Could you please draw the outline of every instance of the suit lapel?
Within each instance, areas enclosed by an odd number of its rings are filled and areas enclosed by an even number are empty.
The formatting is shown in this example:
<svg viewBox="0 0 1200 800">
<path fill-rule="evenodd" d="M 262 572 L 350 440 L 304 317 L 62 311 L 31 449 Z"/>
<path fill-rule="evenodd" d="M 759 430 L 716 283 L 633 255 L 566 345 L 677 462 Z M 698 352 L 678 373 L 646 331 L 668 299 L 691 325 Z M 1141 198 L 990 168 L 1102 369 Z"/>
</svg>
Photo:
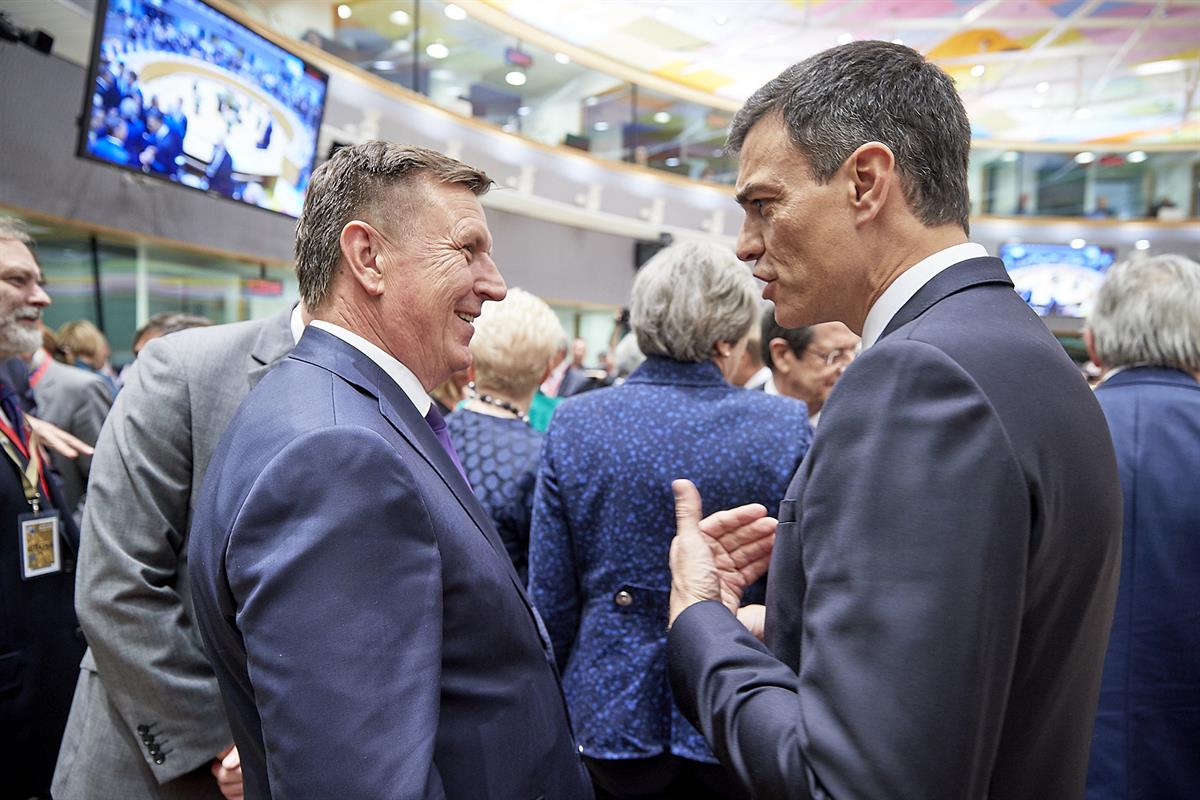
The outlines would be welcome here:
<svg viewBox="0 0 1200 800">
<path fill-rule="evenodd" d="M 248 378 L 249 388 L 253 388 L 278 360 L 285 356 L 294 346 L 291 329 L 292 307 L 267 319 L 264 323 L 250 351 L 248 366 Z"/>
<path fill-rule="evenodd" d="M 994 283 L 1012 285 L 1001 260 L 993 257 L 978 257 L 959 262 L 947 268 L 935 276 L 910 298 L 893 317 L 880 336 L 881 339 L 920 316 L 937 302 L 955 293 L 971 286 Z"/>
<path fill-rule="evenodd" d="M 386 372 L 367 356 L 339 338 L 319 328 L 309 328 L 293 353 L 293 357 L 318 365 L 333 372 L 362 391 L 377 399 L 381 415 L 396 432 L 406 440 L 435 471 L 508 568 L 514 582 L 520 587 L 520 583 L 509 557 L 490 519 L 424 419 L 404 392 Z"/>
</svg>

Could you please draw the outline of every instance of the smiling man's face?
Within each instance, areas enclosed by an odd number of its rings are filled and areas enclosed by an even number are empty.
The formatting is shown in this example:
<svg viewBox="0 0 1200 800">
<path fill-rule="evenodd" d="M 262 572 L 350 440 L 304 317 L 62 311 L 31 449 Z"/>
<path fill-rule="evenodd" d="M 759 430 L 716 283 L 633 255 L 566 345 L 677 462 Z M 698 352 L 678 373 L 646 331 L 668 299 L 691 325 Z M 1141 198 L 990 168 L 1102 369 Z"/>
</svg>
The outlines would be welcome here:
<svg viewBox="0 0 1200 800">
<path fill-rule="evenodd" d="M 41 271 L 32 253 L 24 243 L 10 239 L 0 239 L 0 357 L 7 358 L 33 353 L 42 345 L 42 336 L 40 325 L 42 310 L 50 304 L 50 299 L 42 287 Z"/>
</svg>

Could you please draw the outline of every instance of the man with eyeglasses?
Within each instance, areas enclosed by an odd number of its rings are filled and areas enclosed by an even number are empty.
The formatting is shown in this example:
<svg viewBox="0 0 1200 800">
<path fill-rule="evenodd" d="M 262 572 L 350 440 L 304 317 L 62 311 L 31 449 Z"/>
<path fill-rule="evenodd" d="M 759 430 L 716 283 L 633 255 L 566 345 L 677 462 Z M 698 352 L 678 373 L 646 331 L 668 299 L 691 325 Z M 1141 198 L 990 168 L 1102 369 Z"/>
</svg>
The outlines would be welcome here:
<svg viewBox="0 0 1200 800">
<path fill-rule="evenodd" d="M 775 309 L 772 305 L 763 312 L 761 324 L 761 345 L 763 362 L 770 368 L 771 377 L 762 388 L 767 392 L 791 397 L 804 401 L 807 405 L 810 423 L 815 427 L 825 403 L 839 378 L 855 357 L 860 339 L 842 322 L 830 322 L 790 329 L 780 326 L 775 318 Z"/>
</svg>

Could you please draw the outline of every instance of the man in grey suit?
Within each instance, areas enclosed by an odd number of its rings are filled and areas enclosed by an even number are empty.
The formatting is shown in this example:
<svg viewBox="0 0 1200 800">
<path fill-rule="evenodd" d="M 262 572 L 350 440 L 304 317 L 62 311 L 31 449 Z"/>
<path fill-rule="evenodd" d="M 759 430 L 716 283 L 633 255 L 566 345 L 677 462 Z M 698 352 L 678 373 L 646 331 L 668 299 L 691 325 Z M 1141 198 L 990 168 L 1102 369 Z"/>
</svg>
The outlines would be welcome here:
<svg viewBox="0 0 1200 800">
<path fill-rule="evenodd" d="M 834 386 L 813 444 L 782 502 L 777 530 L 760 505 L 699 518 L 700 499 L 690 482 L 676 481 L 678 534 L 673 544 L 668 659 L 676 701 L 750 793 L 758 798 L 1079 798 L 1083 791 L 1091 729 L 1116 591 L 1120 550 L 1121 499 L 1112 444 L 1099 405 L 1061 346 L 1014 291 L 1001 262 L 967 239 L 970 125 L 951 78 L 910 48 L 877 40 L 835 47 L 787 70 L 750 97 L 731 125 L 730 148 L 742 154 L 736 195 L 746 214 L 738 244 L 786 328 L 839 320 L 862 337 L 862 352 Z M 741 588 L 764 571 L 770 554 L 766 609 L 737 612 Z"/>
<path fill-rule="evenodd" d="M 30 383 L 40 418 L 55 425 L 89 445 L 95 446 L 112 401 L 107 384 L 96 374 L 56 361 L 43 347 L 32 355 L 30 363 Z M 92 458 L 90 454 L 82 453 L 73 459 L 52 451 L 50 455 L 52 464 L 59 474 L 64 495 L 72 513 L 80 520 L 79 512 L 85 497 Z"/>
<path fill-rule="evenodd" d="M 221 786 L 240 792 L 240 777 L 217 683 L 192 622 L 192 606 L 186 566 L 186 537 L 199 487 L 214 447 L 241 400 L 275 362 L 290 352 L 304 325 L 299 307 L 264 320 L 181 331 L 152 341 L 142 350 L 101 434 L 93 463 L 76 579 L 76 608 L 90 646 L 83 662 L 55 774 L 53 793 L 57 800 L 96 798 L 221 798 Z"/>
</svg>

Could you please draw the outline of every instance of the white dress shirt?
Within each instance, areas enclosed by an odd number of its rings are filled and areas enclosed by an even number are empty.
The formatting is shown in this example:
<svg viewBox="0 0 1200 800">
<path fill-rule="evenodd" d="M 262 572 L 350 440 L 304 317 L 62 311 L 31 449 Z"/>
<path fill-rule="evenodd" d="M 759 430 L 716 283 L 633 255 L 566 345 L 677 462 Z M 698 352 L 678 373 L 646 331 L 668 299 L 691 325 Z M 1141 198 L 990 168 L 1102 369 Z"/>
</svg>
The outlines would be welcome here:
<svg viewBox="0 0 1200 800">
<path fill-rule="evenodd" d="M 898 311 L 924 286 L 937 275 L 954 264 L 972 258 L 985 257 L 989 254 L 981 244 L 968 242 L 940 250 L 919 262 L 898 276 L 871 307 L 864 323 L 860 351 L 865 351 L 876 342 Z"/>
<path fill-rule="evenodd" d="M 421 383 L 411 371 L 394 357 L 362 337 L 338 325 L 322 320 L 313 320 L 309 326 L 323 330 L 341 339 L 364 354 L 380 367 L 404 392 L 421 415 L 425 416 L 428 412 L 432 402 Z"/>
<path fill-rule="evenodd" d="M 301 304 L 297 303 L 293 308 L 290 320 L 290 329 L 294 344 L 298 343 L 306 327 L 303 318 L 301 310 Z"/>
</svg>

